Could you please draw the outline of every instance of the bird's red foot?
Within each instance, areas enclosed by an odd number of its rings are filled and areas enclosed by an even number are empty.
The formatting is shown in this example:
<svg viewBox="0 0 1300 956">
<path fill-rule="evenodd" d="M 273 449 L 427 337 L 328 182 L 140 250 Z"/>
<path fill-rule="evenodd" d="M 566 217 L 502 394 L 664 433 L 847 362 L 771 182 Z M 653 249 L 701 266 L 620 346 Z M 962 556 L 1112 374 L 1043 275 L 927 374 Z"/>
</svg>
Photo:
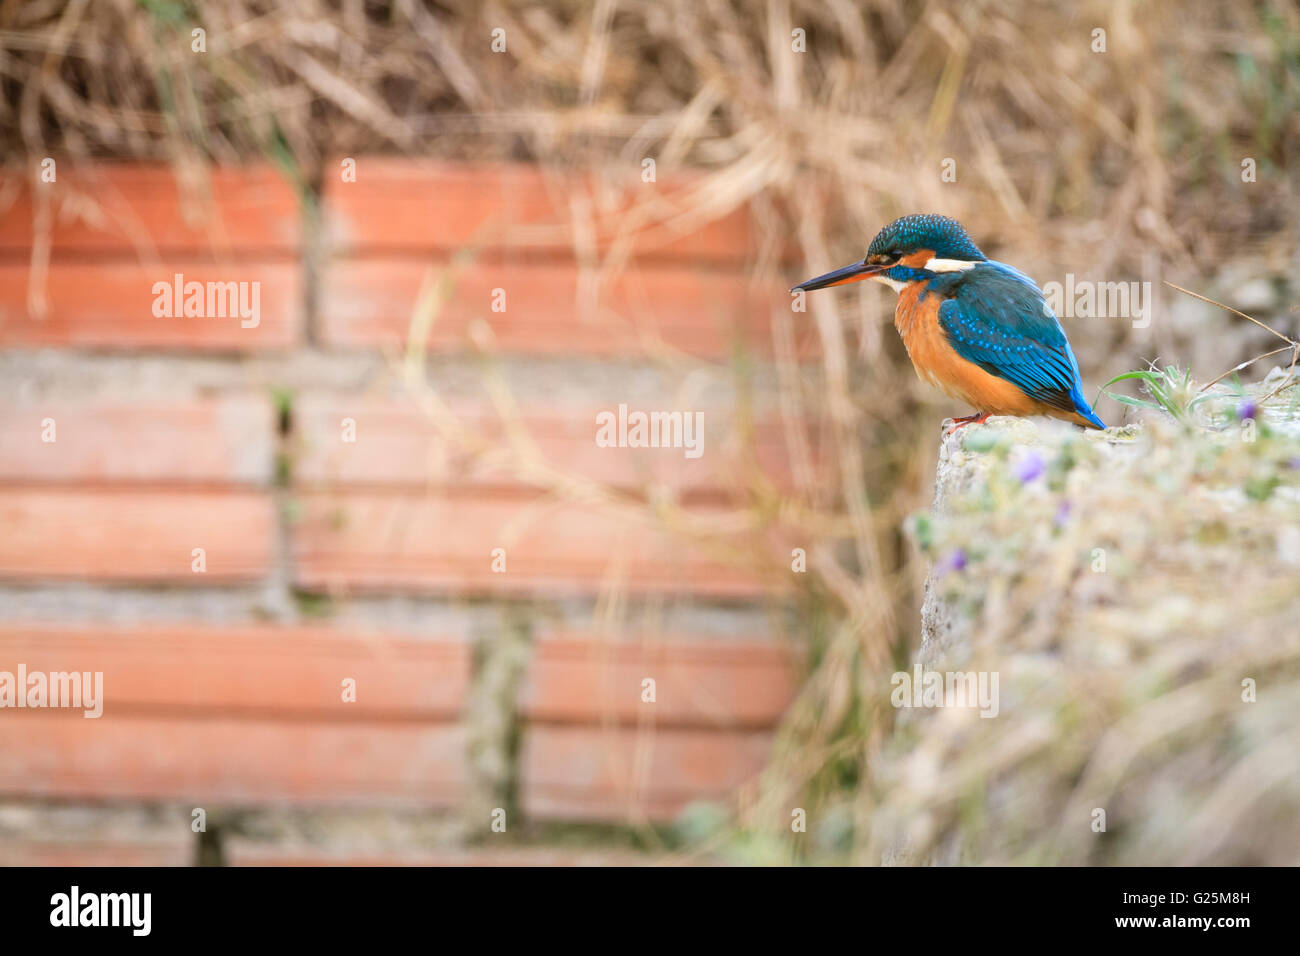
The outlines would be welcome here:
<svg viewBox="0 0 1300 956">
<path fill-rule="evenodd" d="M 992 414 L 991 412 L 984 413 L 952 419 L 952 425 L 945 431 L 945 437 L 949 436 L 962 427 L 969 424 L 984 424 Z"/>
</svg>

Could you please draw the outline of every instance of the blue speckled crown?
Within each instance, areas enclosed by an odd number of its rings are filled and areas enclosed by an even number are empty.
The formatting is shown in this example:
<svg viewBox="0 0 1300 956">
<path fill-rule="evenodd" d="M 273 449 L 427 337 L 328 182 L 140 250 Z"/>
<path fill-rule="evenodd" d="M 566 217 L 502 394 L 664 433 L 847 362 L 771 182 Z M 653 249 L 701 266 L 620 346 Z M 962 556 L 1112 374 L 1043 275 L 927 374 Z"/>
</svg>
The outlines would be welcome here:
<svg viewBox="0 0 1300 956">
<path fill-rule="evenodd" d="M 969 260 L 985 260 L 985 256 L 971 240 L 960 223 L 951 218 L 935 214 L 920 214 L 902 217 L 884 227 L 871 242 L 868 251 L 868 257 L 893 251 L 905 253 L 921 249 L 932 249 L 937 258 Z"/>
</svg>

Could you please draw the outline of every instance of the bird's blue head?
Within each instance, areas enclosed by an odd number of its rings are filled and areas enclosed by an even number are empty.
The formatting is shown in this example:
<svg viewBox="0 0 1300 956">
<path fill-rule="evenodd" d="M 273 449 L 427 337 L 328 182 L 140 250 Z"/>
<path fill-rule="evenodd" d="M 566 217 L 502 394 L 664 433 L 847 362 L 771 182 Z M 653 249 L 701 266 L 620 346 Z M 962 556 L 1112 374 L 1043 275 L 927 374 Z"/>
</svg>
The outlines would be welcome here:
<svg viewBox="0 0 1300 956">
<path fill-rule="evenodd" d="M 884 227 L 871 242 L 864 260 L 796 285 L 793 290 L 809 291 L 874 278 L 897 284 L 932 278 L 937 273 L 965 270 L 987 259 L 956 220 L 936 214 L 921 214 L 902 217 Z"/>
</svg>

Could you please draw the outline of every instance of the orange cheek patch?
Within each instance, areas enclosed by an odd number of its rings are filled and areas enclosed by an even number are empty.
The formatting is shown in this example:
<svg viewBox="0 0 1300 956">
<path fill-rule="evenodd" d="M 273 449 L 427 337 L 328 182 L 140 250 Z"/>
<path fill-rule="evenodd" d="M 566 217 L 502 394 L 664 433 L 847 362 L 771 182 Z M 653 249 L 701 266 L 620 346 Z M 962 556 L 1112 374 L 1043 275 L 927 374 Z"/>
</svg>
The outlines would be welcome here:
<svg viewBox="0 0 1300 956">
<path fill-rule="evenodd" d="M 923 268 L 928 261 L 936 256 L 933 250 L 921 249 L 901 257 L 898 264 L 909 267 L 918 269 Z"/>
</svg>

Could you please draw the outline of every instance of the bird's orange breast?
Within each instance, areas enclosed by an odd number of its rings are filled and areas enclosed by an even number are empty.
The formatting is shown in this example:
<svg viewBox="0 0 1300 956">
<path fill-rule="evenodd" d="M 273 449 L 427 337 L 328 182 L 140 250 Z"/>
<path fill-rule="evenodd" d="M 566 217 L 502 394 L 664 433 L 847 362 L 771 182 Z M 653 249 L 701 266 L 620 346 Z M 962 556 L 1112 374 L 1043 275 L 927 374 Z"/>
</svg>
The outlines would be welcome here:
<svg viewBox="0 0 1300 956">
<path fill-rule="evenodd" d="M 934 293 L 923 294 L 925 282 L 912 282 L 900 292 L 895 317 L 895 324 L 919 377 L 953 397 L 970 405 L 981 412 L 1020 416 L 1048 413 L 1045 405 L 1032 399 L 1013 384 L 992 374 L 961 356 L 952 348 L 938 320 L 938 312 L 944 298 Z"/>
</svg>

